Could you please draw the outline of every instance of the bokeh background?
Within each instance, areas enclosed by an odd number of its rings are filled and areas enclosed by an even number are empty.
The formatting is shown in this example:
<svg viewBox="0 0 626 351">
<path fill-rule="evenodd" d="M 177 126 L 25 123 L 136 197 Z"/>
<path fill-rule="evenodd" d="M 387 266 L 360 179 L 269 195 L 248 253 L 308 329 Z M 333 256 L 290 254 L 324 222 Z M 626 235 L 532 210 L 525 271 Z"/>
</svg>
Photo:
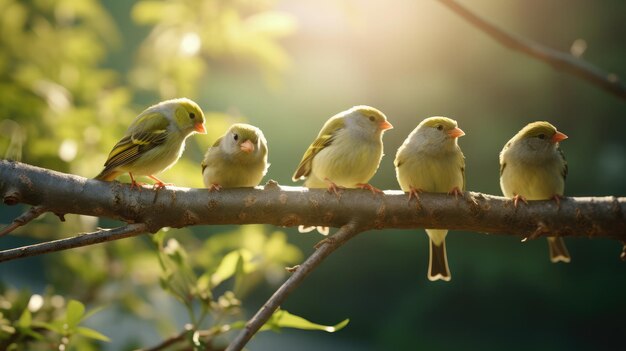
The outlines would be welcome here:
<svg viewBox="0 0 626 351">
<path fill-rule="evenodd" d="M 384 135 L 386 154 L 371 184 L 383 189 L 398 189 L 393 168 L 394 153 L 408 134 L 425 116 L 442 115 L 456 119 L 466 134 L 459 142 L 466 156 L 467 189 L 499 195 L 498 153 L 506 141 L 529 121 L 548 120 L 570 137 L 561 146 L 570 164 L 565 193 L 569 196 L 626 195 L 626 142 L 624 138 L 626 101 L 540 62 L 501 46 L 435 0 L 410 1 L 340 0 L 187 0 L 122 2 L 1 0 L 0 5 L 0 151 L 5 158 L 88 177 L 97 175 L 110 149 L 136 114 L 147 106 L 167 98 L 186 96 L 196 100 L 207 114 L 209 135 L 190 137 L 183 159 L 160 177 L 179 186 L 202 187 L 199 165 L 203 152 L 233 122 L 248 122 L 261 128 L 268 139 L 271 165 L 267 178 L 288 185 L 301 156 L 327 118 L 356 104 L 368 104 L 382 110 L 395 127 Z M 350 317 L 350 325 L 335 334 L 287 329 L 259 334 L 249 345 L 250 350 L 553 349 L 619 349 L 624 347 L 626 300 L 625 264 L 619 260 L 622 245 L 610 240 L 566 239 L 573 258 L 571 264 L 550 264 L 544 239 L 523 243 L 513 237 L 451 231 L 447 248 L 453 281 L 430 283 L 426 278 L 428 247 L 424 231 L 387 230 L 362 233 L 326 260 L 285 303 L 284 309 L 318 323 L 333 324 Z M 154 345 L 190 321 L 183 306 L 158 284 L 161 271 L 152 239 L 144 237 L 0 264 L 5 319 L 10 320 L 34 293 L 48 301 L 74 299 L 105 308 L 86 323 L 111 338 L 110 344 L 78 340 L 69 345 L 77 349 L 121 350 Z M 617 0 L 493 1 L 462 1 L 471 10 L 511 32 L 563 51 L 584 47 L 583 58 L 623 77 L 626 73 L 626 3 Z M 237 290 L 242 303 L 235 317 L 243 320 L 254 312 L 285 278 L 282 267 L 302 262 L 321 236 L 299 233 L 293 228 L 220 226 L 187 228 L 159 234 L 187 251 L 195 272 L 214 270 L 226 253 L 246 247 L 258 265 Z M 1 241 L 2 249 L 120 224 L 110 221 L 71 216 L 61 225 L 55 216 L 44 216 Z M 26 208 L 1 208 L 0 221 L 7 223 Z M 214 343 L 222 346 L 234 335 L 227 333 Z"/>
</svg>

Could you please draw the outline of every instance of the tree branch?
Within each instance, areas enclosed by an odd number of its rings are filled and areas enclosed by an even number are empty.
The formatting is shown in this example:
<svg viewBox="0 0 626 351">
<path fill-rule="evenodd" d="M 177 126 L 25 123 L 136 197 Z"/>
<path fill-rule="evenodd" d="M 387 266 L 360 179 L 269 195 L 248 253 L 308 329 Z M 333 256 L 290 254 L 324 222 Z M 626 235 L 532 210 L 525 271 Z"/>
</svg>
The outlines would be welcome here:
<svg viewBox="0 0 626 351">
<path fill-rule="evenodd" d="M 602 237 L 614 239 L 626 242 L 626 198 L 606 197 L 563 198 L 558 206 L 555 201 L 531 201 L 516 208 L 510 199 L 467 191 L 460 199 L 445 194 L 421 193 L 419 208 L 404 192 L 388 190 L 382 195 L 359 189 L 345 190 L 339 198 L 323 189 L 310 189 L 299 187 L 282 187 L 272 180 L 262 188 L 241 188 L 210 192 L 205 189 L 169 188 L 156 190 L 146 188 L 139 190 L 118 182 L 103 182 L 40 168 L 17 162 L 0 161 L 0 195 L 6 204 L 24 203 L 42 208 L 55 213 L 70 213 L 118 219 L 130 224 L 111 230 L 103 230 L 74 237 L 0 252 L 0 261 L 92 244 L 159 230 L 163 227 L 183 227 L 193 225 L 232 224 L 271 224 L 279 226 L 311 225 L 341 227 L 336 234 L 322 241 L 315 251 L 273 295 L 248 323 L 229 347 L 229 350 L 240 350 L 271 316 L 278 307 L 301 282 L 332 252 L 357 234 L 370 229 L 393 228 L 440 228 L 512 235 L 531 238 L 548 235 Z M 171 342 L 176 342 L 180 336 L 175 336 Z"/>
<path fill-rule="evenodd" d="M 558 70 L 562 70 L 577 76 L 623 99 L 626 99 L 626 86 L 615 73 L 610 73 L 582 59 L 565 52 L 558 51 L 530 40 L 509 33 L 480 17 L 456 2 L 455 0 L 438 0 L 443 4 L 474 26 L 482 31 L 503 45 L 511 49 L 519 51 L 534 58 L 549 64 Z"/>
<path fill-rule="evenodd" d="M 80 234 L 70 238 L 62 239 L 11 249 L 0 251 L 0 262 L 44 254 L 52 252 L 60 251 L 78 247 L 91 245 L 108 241 L 116 240 L 147 233 L 147 226 L 141 222 L 137 224 L 131 224 L 113 229 L 104 229 L 91 233 Z"/>
<path fill-rule="evenodd" d="M 263 188 L 237 188 L 210 192 L 206 189 L 196 189 L 169 187 L 161 190 L 144 189 L 140 191 L 120 182 L 103 182 L 44 169 L 17 162 L 2 160 L 0 164 L 0 196 L 4 198 L 8 192 L 18 192 L 21 203 L 44 207 L 53 213 L 71 213 L 116 219 L 129 223 L 144 223 L 148 232 L 155 232 L 164 227 L 178 228 L 193 225 L 238 224 L 270 224 L 278 226 L 313 225 L 340 227 L 356 219 L 363 230 L 389 228 L 401 229 L 418 228 L 442 228 L 527 237 L 539 237 L 548 235 L 602 237 L 626 241 L 626 198 L 596 197 L 562 198 L 559 208 L 554 201 L 532 201 L 515 209 L 510 199 L 467 191 L 460 199 L 445 194 L 423 193 L 420 197 L 421 210 L 417 209 L 414 202 L 408 204 L 408 196 L 400 191 L 388 190 L 382 195 L 359 189 L 346 189 L 339 198 L 323 189 L 310 189 L 299 187 L 283 187 L 271 181 Z"/>
<path fill-rule="evenodd" d="M 252 337 L 271 317 L 276 310 L 286 299 L 300 284 L 319 264 L 335 250 L 353 237 L 362 232 L 356 221 L 352 221 L 342 227 L 332 236 L 324 240 L 317 246 L 317 250 L 313 252 L 309 258 L 296 268 L 293 274 L 289 277 L 248 322 L 245 327 L 229 345 L 225 351 L 238 351 L 242 349 Z"/>
<path fill-rule="evenodd" d="M 45 207 L 39 206 L 34 206 L 32 208 L 13 220 L 13 222 L 4 228 L 0 232 L 0 237 L 5 235 L 35 219 L 47 211 Z M 4 203 L 12 205 L 18 202 L 11 202 L 16 198 L 12 197 L 16 194 L 10 194 L 4 196 Z"/>
</svg>

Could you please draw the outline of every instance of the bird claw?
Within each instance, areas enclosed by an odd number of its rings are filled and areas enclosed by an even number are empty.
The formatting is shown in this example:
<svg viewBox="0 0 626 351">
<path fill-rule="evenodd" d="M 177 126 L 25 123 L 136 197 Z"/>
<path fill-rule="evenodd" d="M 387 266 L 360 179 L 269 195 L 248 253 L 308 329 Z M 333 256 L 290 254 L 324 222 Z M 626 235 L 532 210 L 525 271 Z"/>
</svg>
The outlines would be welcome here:
<svg viewBox="0 0 626 351">
<path fill-rule="evenodd" d="M 462 191 L 461 191 L 458 186 L 457 188 L 456 185 L 453 189 L 448 192 L 448 195 L 454 195 L 456 200 L 458 200 L 458 196 L 464 197 L 464 195 Z"/>
<path fill-rule="evenodd" d="M 153 190 L 158 190 L 166 187 L 167 186 L 172 186 L 175 184 L 169 183 L 165 183 L 156 177 L 152 175 L 148 175 L 149 178 L 153 179 L 156 183 L 153 184 Z"/>
<path fill-rule="evenodd" d="M 479 205 L 479 204 L 475 197 L 470 193 L 469 194 L 469 199 L 471 203 L 472 206 L 478 207 Z"/>
<path fill-rule="evenodd" d="M 134 181 L 136 180 L 132 180 L 130 186 L 131 189 L 136 188 L 137 188 L 138 192 L 139 190 L 140 192 L 145 184 L 145 183 Z"/>
<path fill-rule="evenodd" d="M 410 204 L 412 198 L 414 197 L 416 201 L 416 206 L 417 210 L 421 210 L 421 208 L 419 194 L 423 192 L 423 190 L 412 186 L 410 186 L 410 189 L 408 193 L 409 195 L 408 203 Z"/>
<path fill-rule="evenodd" d="M 208 189 L 209 192 L 216 191 L 220 191 L 222 188 L 222 186 L 218 184 L 214 184 L 216 183 L 212 184 L 211 185 Z"/>
<path fill-rule="evenodd" d="M 528 205 L 528 203 L 526 199 L 522 196 L 518 194 L 517 194 L 513 197 L 514 207 L 516 208 L 518 207 L 518 203 L 520 200 L 527 205 Z"/>
<path fill-rule="evenodd" d="M 378 194 L 382 194 L 383 192 L 383 191 L 367 183 L 356 183 L 357 187 L 362 188 L 360 189 L 370 190 L 374 195 L 378 193 Z"/>
<path fill-rule="evenodd" d="M 560 195 L 555 194 L 555 195 L 551 198 L 555 201 L 557 205 L 557 210 L 559 210 L 560 209 L 561 201 L 562 196 Z"/>
<path fill-rule="evenodd" d="M 167 187 L 165 186 L 172 186 L 175 184 L 170 183 L 156 182 L 158 183 L 154 183 L 152 187 L 154 191 L 155 190 L 159 190 L 165 188 Z"/>
<path fill-rule="evenodd" d="M 136 188 L 140 191 L 142 190 L 143 185 L 145 185 L 145 183 L 139 182 L 135 180 L 132 174 L 132 173 L 129 172 L 129 175 L 131 179 L 131 183 L 130 187 L 131 189 Z"/>
<path fill-rule="evenodd" d="M 339 198 L 341 198 L 341 190 L 342 192 L 345 188 L 345 187 L 337 185 L 329 179 L 325 177 L 324 181 L 328 183 L 328 186 L 327 190 L 329 193 L 333 193 Z"/>
</svg>

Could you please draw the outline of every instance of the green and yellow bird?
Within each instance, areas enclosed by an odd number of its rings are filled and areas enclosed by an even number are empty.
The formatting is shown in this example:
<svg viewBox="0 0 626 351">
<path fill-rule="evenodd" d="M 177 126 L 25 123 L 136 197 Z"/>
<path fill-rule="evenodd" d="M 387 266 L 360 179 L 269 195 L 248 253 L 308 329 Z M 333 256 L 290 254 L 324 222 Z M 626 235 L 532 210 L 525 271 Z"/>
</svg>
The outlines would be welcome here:
<svg viewBox="0 0 626 351">
<path fill-rule="evenodd" d="M 292 178 L 295 182 L 305 178 L 305 186 L 311 188 L 325 188 L 336 193 L 342 188 L 362 188 L 377 192 L 381 192 L 368 183 L 378 169 L 383 153 L 383 145 L 382 138 L 383 132 L 393 127 L 382 112 L 375 108 L 369 106 L 359 105 L 339 113 L 327 120 L 316 138 L 305 152 Z M 317 227 L 318 231 L 323 234 L 328 234 L 328 227 Z M 300 226 L 300 232 L 310 231 L 311 227 Z"/>
<path fill-rule="evenodd" d="M 191 100 L 186 98 L 179 98 L 161 102 L 146 109 L 134 119 L 122 139 L 115 144 L 108 157 L 101 172 L 95 179 L 107 181 L 111 181 L 126 172 L 130 175 L 133 187 L 140 185 L 135 180 L 134 176 L 147 176 L 156 181 L 154 188 L 161 188 L 167 185 L 153 175 L 167 169 L 177 162 L 184 150 L 186 138 L 194 133 L 206 134 L 204 114 L 199 106 Z"/>
<path fill-rule="evenodd" d="M 253 187 L 258 185 L 266 173 L 269 166 L 267 162 L 268 156 L 268 150 L 266 138 L 260 129 L 254 126 L 247 124 L 238 123 L 231 126 L 223 136 L 217 139 L 213 146 L 208 149 L 201 164 L 204 184 L 210 190 L 218 190 L 222 188 L 241 187 Z"/>
<path fill-rule="evenodd" d="M 506 143 L 500 154 L 500 184 L 502 191 L 505 196 L 514 200 L 514 204 L 517 208 L 518 201 L 554 199 L 558 205 L 560 198 L 564 193 L 564 188 L 568 167 L 563 153 L 558 144 L 567 138 L 566 134 L 561 133 L 550 123 L 543 121 L 529 123 Z M 549 251 L 551 262 L 570 262 L 571 258 L 564 241 L 561 237 L 548 237 Z"/>
<path fill-rule="evenodd" d="M 394 162 L 398 182 L 402 190 L 409 193 L 409 201 L 414 196 L 419 203 L 419 193 L 425 191 L 458 195 L 465 190 L 465 165 L 464 156 L 458 144 L 458 138 L 466 134 L 457 125 L 456 121 L 446 117 L 431 117 L 425 119 L 412 131 L 398 150 Z M 444 229 L 426 229 L 430 244 L 429 264 L 427 278 L 432 281 L 438 280 L 451 281 L 451 275 L 448 264 L 445 241 L 448 230 Z"/>
</svg>

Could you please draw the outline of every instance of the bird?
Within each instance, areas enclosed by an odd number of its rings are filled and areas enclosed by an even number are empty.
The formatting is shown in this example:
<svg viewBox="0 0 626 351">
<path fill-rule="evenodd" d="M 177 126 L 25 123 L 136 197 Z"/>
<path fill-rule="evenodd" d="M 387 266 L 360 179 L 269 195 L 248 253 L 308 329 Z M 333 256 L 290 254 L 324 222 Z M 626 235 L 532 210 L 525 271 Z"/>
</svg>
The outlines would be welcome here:
<svg viewBox="0 0 626 351">
<path fill-rule="evenodd" d="M 154 188 L 162 188 L 168 185 L 153 175 L 167 169 L 176 163 L 184 150 L 186 138 L 195 133 L 206 134 L 204 114 L 199 106 L 192 100 L 185 98 L 178 98 L 164 101 L 149 107 L 137 116 L 130 125 L 122 138 L 114 146 L 104 164 L 104 168 L 94 179 L 106 181 L 111 181 L 124 173 L 129 173 L 131 180 L 131 187 L 140 186 L 134 177 L 140 175 L 147 176 L 155 181 Z"/>
<path fill-rule="evenodd" d="M 368 183 L 377 171 L 383 155 L 383 147 L 382 136 L 384 131 L 394 128 L 385 115 L 376 108 L 364 105 L 359 105 L 338 113 L 327 120 L 315 139 L 305 152 L 292 177 L 293 181 L 304 179 L 304 185 L 309 188 L 326 188 L 337 195 L 342 188 L 357 188 L 368 189 L 374 193 L 382 192 Z M 328 227 L 317 227 L 319 233 L 328 235 Z M 299 231 L 304 232 L 311 231 L 313 227 L 300 226 Z"/>
<path fill-rule="evenodd" d="M 432 192 L 454 194 L 457 198 L 465 189 L 465 158 L 458 144 L 458 138 L 466 134 L 458 126 L 456 121 L 446 117 L 436 116 L 424 119 L 408 136 L 398 150 L 394 163 L 398 182 L 402 190 L 409 193 L 409 201 L 415 196 L 419 209 L 419 192 Z M 430 281 L 442 280 L 451 281 L 451 275 L 448 264 L 445 241 L 448 230 L 444 229 L 425 229 L 429 239 L 429 263 L 427 276 Z"/>
<path fill-rule="evenodd" d="M 213 145 L 207 150 L 201 165 L 204 184 L 211 191 L 223 188 L 242 187 L 253 187 L 258 185 L 266 173 L 269 166 L 267 162 L 268 156 L 268 150 L 266 138 L 260 129 L 249 124 L 238 123 L 232 125 L 223 136 L 217 139 Z"/>
<path fill-rule="evenodd" d="M 568 166 L 564 155 L 558 144 L 569 137 L 560 132 L 551 123 L 544 121 L 531 122 L 523 128 L 505 144 L 499 156 L 500 164 L 500 185 L 504 196 L 513 199 L 514 205 L 518 206 L 519 201 L 553 199 L 559 207 L 560 199 L 564 193 L 565 180 L 568 172 Z M 571 257 L 562 237 L 548 236 L 549 253 L 551 262 L 571 262 Z"/>
</svg>

